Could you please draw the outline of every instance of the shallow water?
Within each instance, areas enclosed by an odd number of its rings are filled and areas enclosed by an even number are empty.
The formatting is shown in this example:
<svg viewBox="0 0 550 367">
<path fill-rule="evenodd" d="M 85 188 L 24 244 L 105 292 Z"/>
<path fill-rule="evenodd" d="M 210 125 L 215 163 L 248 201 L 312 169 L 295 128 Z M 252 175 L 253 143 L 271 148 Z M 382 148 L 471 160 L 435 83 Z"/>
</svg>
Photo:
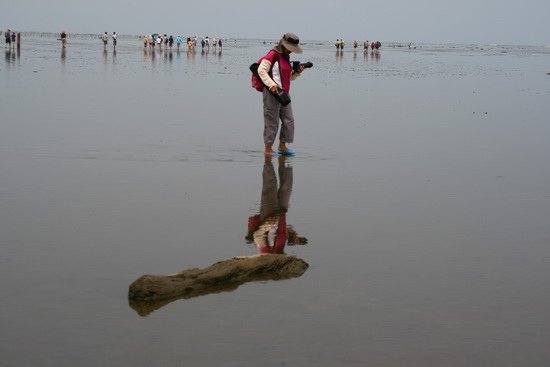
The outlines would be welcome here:
<svg viewBox="0 0 550 367">
<path fill-rule="evenodd" d="M 184 365 L 189 366 L 547 366 L 550 362 L 550 284 L 550 236 L 549 99 L 550 95 L 549 56 L 546 48 L 428 45 L 417 48 L 384 47 L 377 55 L 349 49 L 337 54 L 329 42 L 309 42 L 300 58 L 315 64 L 291 86 L 296 122 L 296 158 L 263 162 L 261 96 L 249 87 L 248 66 L 270 47 L 257 40 L 230 40 L 220 49 L 203 54 L 143 52 L 138 38 L 122 38 L 115 51 L 90 38 L 71 38 L 64 53 L 53 37 L 24 38 L 21 51 L 6 52 L 0 70 L 2 80 L 0 138 L 0 288 L 3 292 L 0 308 L 0 354 L 4 366 Z M 246 241 L 248 218 L 260 212 L 263 166 L 277 170 L 280 163 L 292 172 L 292 189 L 286 221 L 309 240 L 307 246 L 286 246 L 286 252 L 303 258 L 310 266 L 304 275 L 296 279 L 247 283 L 235 290 L 171 302 L 144 317 L 128 306 L 128 285 L 143 274 L 167 274 L 193 267 L 203 268 L 228 257 L 257 254 L 257 249 Z"/>
</svg>

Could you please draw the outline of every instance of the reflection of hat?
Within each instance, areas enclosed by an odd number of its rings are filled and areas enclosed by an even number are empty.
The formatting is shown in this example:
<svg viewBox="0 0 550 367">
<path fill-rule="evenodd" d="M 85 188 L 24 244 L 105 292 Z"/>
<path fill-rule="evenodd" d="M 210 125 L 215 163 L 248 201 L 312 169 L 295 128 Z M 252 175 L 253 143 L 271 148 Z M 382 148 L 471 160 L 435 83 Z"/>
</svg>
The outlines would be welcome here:
<svg viewBox="0 0 550 367">
<path fill-rule="evenodd" d="M 286 33 L 281 40 L 282 45 L 290 51 L 296 53 L 302 53 L 302 49 L 299 46 L 299 38 L 296 34 L 292 33 Z"/>
</svg>

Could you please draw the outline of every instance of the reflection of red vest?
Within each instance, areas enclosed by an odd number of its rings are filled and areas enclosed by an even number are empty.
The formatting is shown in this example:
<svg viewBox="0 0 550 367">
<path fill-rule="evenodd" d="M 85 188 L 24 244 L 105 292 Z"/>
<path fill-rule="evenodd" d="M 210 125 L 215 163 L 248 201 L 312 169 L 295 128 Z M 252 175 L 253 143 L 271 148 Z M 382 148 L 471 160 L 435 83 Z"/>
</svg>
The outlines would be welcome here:
<svg viewBox="0 0 550 367">
<path fill-rule="evenodd" d="M 261 253 L 275 253 L 282 254 L 287 240 L 287 233 L 286 214 L 282 213 L 279 217 L 277 230 L 273 246 L 269 246 L 265 247 L 259 249 Z M 258 230 L 261 224 L 260 216 L 259 214 L 249 218 L 248 223 L 248 233 L 251 234 Z"/>
<path fill-rule="evenodd" d="M 286 216 L 285 214 L 281 214 L 279 218 L 277 231 L 273 247 L 270 252 L 275 253 L 283 253 L 287 238 Z"/>
<path fill-rule="evenodd" d="M 253 233 L 259 228 L 260 224 L 260 215 L 258 214 L 248 218 L 248 233 L 249 235 Z"/>
</svg>

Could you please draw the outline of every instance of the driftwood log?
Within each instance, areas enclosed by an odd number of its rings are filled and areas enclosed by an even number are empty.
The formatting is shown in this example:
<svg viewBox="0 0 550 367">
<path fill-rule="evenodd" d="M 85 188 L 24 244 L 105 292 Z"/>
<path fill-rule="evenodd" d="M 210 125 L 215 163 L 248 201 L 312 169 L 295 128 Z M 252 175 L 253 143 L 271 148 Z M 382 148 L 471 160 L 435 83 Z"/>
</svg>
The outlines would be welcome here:
<svg viewBox="0 0 550 367">
<path fill-rule="evenodd" d="M 242 284 L 253 281 L 288 279 L 301 276 L 307 269 L 309 265 L 303 260 L 296 257 L 284 254 L 264 254 L 260 255 L 236 257 L 218 262 L 204 269 L 188 269 L 172 275 L 143 275 L 131 284 L 129 288 L 129 298 L 130 306 L 139 314 L 144 316 L 161 307 L 178 299 L 196 297 L 212 293 L 216 293 L 234 290 Z"/>
</svg>

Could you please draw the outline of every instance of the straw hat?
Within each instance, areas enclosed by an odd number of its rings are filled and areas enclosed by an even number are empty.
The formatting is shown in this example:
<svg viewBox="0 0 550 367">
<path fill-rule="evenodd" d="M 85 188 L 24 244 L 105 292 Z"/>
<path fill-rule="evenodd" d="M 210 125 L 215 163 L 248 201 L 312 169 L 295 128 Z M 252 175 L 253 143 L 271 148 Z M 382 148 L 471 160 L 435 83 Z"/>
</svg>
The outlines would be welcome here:
<svg viewBox="0 0 550 367">
<path fill-rule="evenodd" d="M 302 53 L 302 49 L 299 46 L 299 38 L 296 34 L 292 33 L 285 33 L 281 40 L 282 45 L 290 51 L 298 54 Z"/>
</svg>

